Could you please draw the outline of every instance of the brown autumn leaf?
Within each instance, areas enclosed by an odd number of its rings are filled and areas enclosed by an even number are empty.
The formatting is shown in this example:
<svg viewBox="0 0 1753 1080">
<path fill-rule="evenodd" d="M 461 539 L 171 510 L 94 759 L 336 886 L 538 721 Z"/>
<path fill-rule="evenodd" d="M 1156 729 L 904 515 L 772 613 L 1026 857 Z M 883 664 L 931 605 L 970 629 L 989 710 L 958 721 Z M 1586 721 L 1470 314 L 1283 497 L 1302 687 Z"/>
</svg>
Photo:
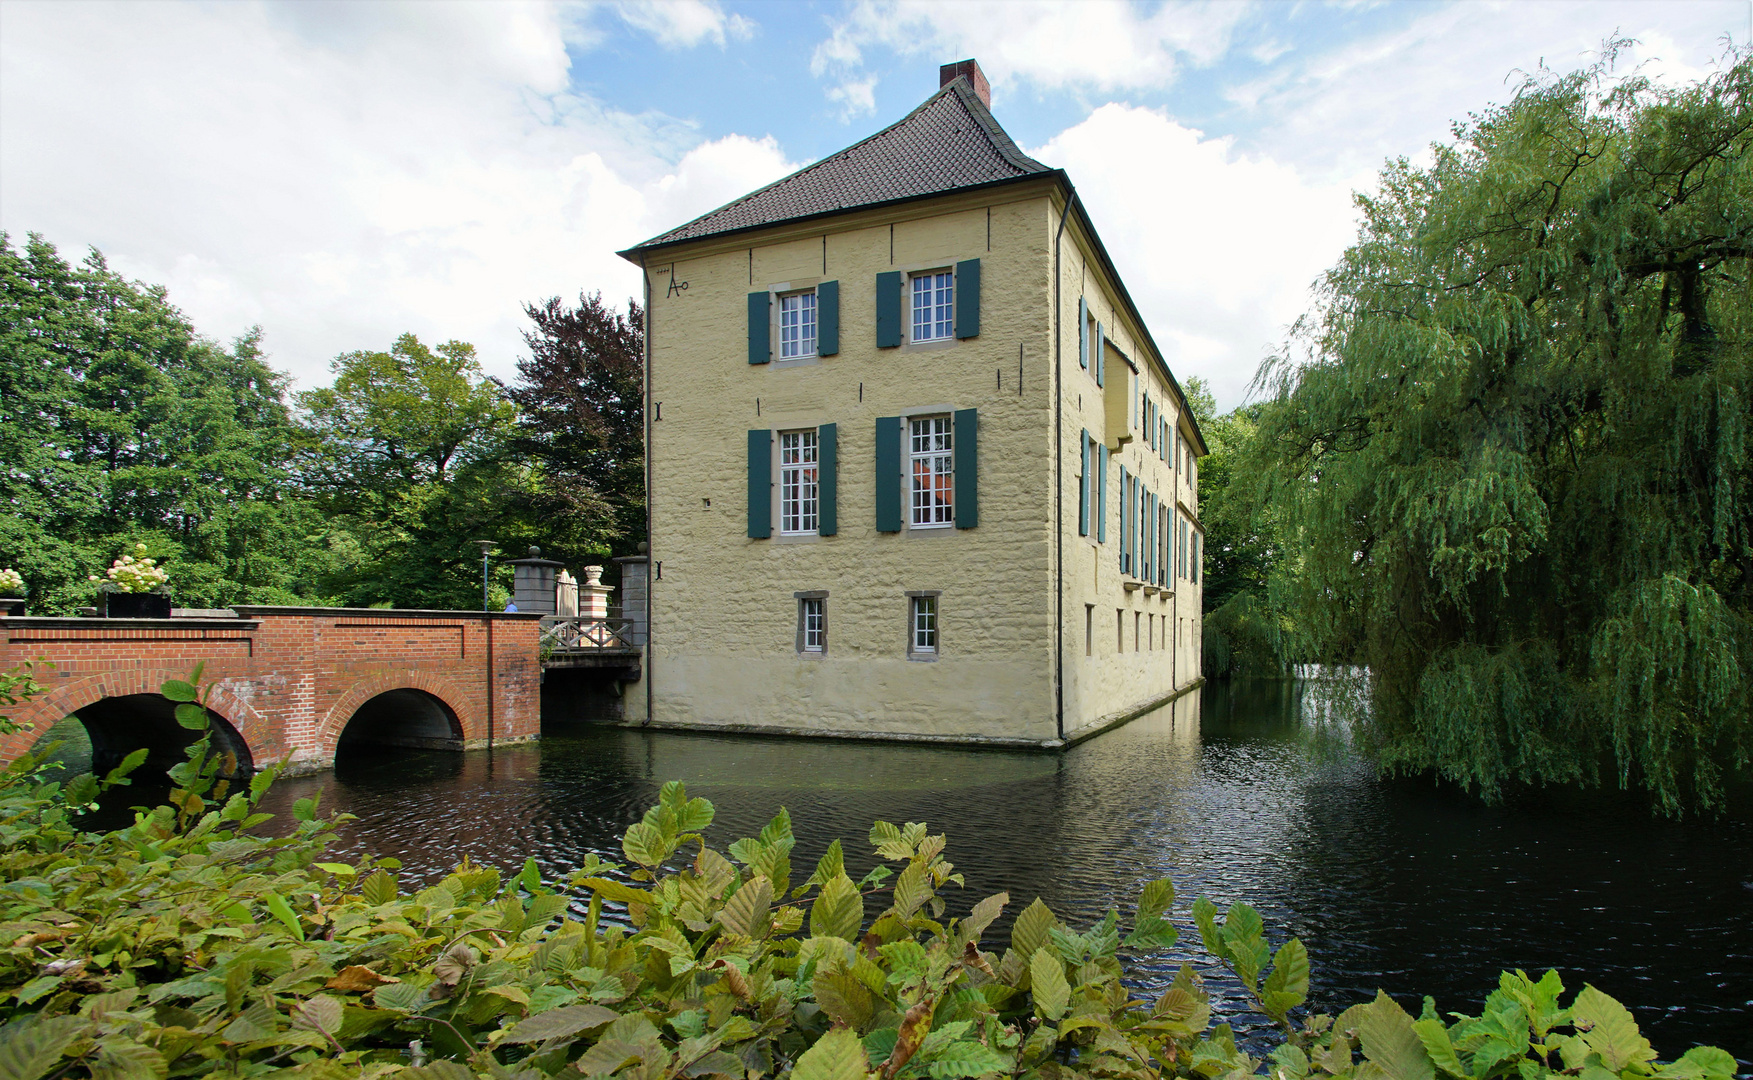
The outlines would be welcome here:
<svg viewBox="0 0 1753 1080">
<path fill-rule="evenodd" d="M 401 982 L 397 977 L 383 975 L 361 965 L 349 965 L 341 970 L 337 975 L 326 982 L 325 986 L 329 989 L 358 992 L 368 991 L 382 984 Z"/>
<path fill-rule="evenodd" d="M 13 942 L 13 947 L 22 948 L 30 948 L 40 944 L 61 939 L 67 936 L 67 932 L 58 930 L 31 932 L 20 937 Z"/>
<path fill-rule="evenodd" d="M 991 978 L 996 979 L 997 974 L 990 964 L 980 952 L 975 942 L 970 941 L 965 944 L 963 957 L 960 962 L 965 966 L 972 967 L 982 972 Z"/>
<path fill-rule="evenodd" d="M 892 1080 L 916 1053 L 930 1032 L 936 1001 L 930 996 L 908 1009 L 901 1023 L 897 1040 L 882 1070 L 883 1080 Z"/>
<path fill-rule="evenodd" d="M 751 990 L 743 973 L 732 964 L 726 963 L 723 966 L 727 985 L 736 996 L 745 1000 L 750 1000 Z"/>
</svg>

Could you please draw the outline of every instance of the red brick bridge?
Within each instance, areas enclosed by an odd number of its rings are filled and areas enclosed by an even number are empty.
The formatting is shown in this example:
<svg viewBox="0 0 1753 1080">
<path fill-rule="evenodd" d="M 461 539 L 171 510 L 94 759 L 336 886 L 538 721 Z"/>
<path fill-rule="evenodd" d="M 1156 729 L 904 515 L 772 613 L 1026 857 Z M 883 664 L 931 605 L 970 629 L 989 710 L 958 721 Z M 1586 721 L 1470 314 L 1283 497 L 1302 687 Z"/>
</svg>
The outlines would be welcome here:
<svg viewBox="0 0 1753 1080">
<path fill-rule="evenodd" d="M 161 769 L 179 760 L 191 734 L 175 724 L 172 705 L 157 694 L 160 685 L 204 661 L 215 739 L 248 769 L 285 761 L 290 772 L 331 768 L 338 749 L 370 744 L 463 750 L 531 740 L 540 735 L 539 613 L 244 606 L 233 608 L 237 616 L 149 619 L 0 617 L 0 669 L 31 661 L 49 661 L 35 673 L 45 690 L 11 715 L 35 730 L 0 738 L 0 760 L 17 758 L 58 721 L 76 713 L 91 739 L 93 768 L 101 771 L 142 745 L 152 750 L 146 769 Z"/>
</svg>

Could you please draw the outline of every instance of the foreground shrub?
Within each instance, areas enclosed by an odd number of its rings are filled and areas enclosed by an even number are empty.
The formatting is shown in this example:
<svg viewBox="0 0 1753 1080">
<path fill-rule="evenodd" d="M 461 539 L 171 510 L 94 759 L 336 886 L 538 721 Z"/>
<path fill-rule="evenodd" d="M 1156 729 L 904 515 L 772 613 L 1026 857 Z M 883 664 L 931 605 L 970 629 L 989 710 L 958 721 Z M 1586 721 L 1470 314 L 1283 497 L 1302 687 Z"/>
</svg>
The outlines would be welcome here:
<svg viewBox="0 0 1753 1080">
<path fill-rule="evenodd" d="M 437 885 L 404 893 L 393 860 L 319 861 L 336 822 L 301 800 L 288 836 L 254 835 L 272 769 L 234 792 L 203 737 L 174 772 L 171 797 L 127 828 L 97 835 L 79 830 L 71 815 L 126 771 L 59 784 L 32 758 L 13 763 L 0 790 L 0 1079 L 126 1080 L 220 1074 L 519 1080 L 608 1077 L 624 1080 L 950 1080 L 975 1076 L 1078 1077 L 1317 1077 L 1478 1080 L 1554 1076 L 1727 1080 L 1736 1066 L 1728 1053 L 1704 1047 L 1662 1066 L 1624 1007 L 1591 987 L 1562 1005 L 1559 978 L 1505 974 L 1481 1017 L 1439 1018 L 1428 999 L 1417 1019 L 1384 995 L 1334 1016 L 1308 1015 L 1309 958 L 1295 938 L 1272 950 L 1257 912 L 1239 903 L 1223 915 L 1202 899 L 1190 911 L 1205 953 L 1231 973 L 1277 1026 L 1268 1060 L 1243 1053 L 1227 1024 L 1210 1025 L 1210 1002 L 1190 964 L 1155 1001 L 1136 998 L 1123 980 L 1119 949 L 1162 950 L 1176 943 L 1168 880 L 1147 884 L 1124 927 L 1117 911 L 1077 932 L 1036 899 L 1015 917 L 1006 946 L 982 949 L 982 937 L 1010 901 L 1001 893 L 952 918 L 942 889 L 963 883 L 926 825 L 875 823 L 868 838 L 883 864 L 854 882 L 837 841 L 794 886 L 791 821 L 783 808 L 759 834 L 715 851 L 704 839 L 714 808 L 673 782 L 623 840 L 624 866 L 589 856 L 564 893 L 542 881 L 533 861 L 514 877 L 466 863 Z M 191 728 L 206 723 L 195 680 L 165 684 Z"/>
</svg>

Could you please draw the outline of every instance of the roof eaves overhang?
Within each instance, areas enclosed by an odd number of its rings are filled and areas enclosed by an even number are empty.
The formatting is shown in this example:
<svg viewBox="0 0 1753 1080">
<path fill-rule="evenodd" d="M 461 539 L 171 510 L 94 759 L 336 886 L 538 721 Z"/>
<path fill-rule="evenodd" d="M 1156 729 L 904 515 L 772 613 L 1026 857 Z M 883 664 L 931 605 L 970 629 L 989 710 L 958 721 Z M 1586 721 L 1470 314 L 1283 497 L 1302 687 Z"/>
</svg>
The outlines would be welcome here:
<svg viewBox="0 0 1753 1080">
<path fill-rule="evenodd" d="M 1204 456 L 1210 452 L 1197 420 L 1188 406 L 1186 394 L 1164 359 L 1161 351 L 1136 305 L 1081 200 L 1077 195 L 1067 173 L 1062 169 L 1054 171 L 1062 186 L 1062 194 L 1071 204 L 1079 222 L 1090 238 L 1100 264 L 1113 282 L 1128 313 L 1140 329 L 1152 354 L 1180 400 L 1183 414 L 1188 420 L 1197 447 L 1197 456 Z"/>
<path fill-rule="evenodd" d="M 1035 173 L 1003 178 L 981 184 L 961 186 L 884 201 L 866 203 L 724 230 L 699 236 L 681 238 L 661 243 L 645 243 L 615 253 L 635 265 L 643 265 L 642 256 L 647 259 L 655 253 L 694 244 L 713 242 L 775 228 L 905 205 L 943 197 L 987 190 L 1030 181 L 1038 181 L 1058 175 L 1063 176 L 1062 169 L 1047 173 Z"/>
</svg>

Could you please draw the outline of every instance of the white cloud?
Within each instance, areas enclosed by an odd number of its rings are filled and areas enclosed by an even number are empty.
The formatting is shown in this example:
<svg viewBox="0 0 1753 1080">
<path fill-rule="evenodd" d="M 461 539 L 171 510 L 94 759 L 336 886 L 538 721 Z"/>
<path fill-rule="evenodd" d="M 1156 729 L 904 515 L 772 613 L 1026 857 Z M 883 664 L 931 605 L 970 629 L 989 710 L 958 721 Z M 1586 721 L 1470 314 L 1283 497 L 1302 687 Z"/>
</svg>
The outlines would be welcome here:
<svg viewBox="0 0 1753 1080">
<path fill-rule="evenodd" d="M 739 14 L 727 14 L 716 0 L 623 0 L 616 9 L 627 23 L 650 34 L 665 48 L 692 48 L 706 40 L 724 48 L 727 39 L 745 40 L 753 35 L 757 25 Z"/>
<path fill-rule="evenodd" d="M 828 98 L 841 106 L 841 118 L 846 121 L 863 114 L 875 113 L 875 89 L 878 79 L 873 75 L 862 78 L 848 78 L 827 90 Z"/>
<path fill-rule="evenodd" d="M 1240 403 L 1261 359 L 1284 338 L 1286 328 L 1308 307 L 1310 286 L 1354 238 L 1356 225 L 1348 183 L 1314 183 L 1285 163 L 1237 152 L 1232 139 L 1208 138 L 1153 109 L 1108 104 L 1028 154 L 1067 169 L 1176 377 L 1202 376 L 1211 384 L 1221 410 Z"/>
<path fill-rule="evenodd" d="M 770 136 L 758 140 L 734 134 L 693 148 L 683 157 L 674 170 L 646 186 L 643 224 L 638 239 L 642 240 L 699 216 L 802 166 L 787 162 L 775 139 Z"/>
<path fill-rule="evenodd" d="M 926 55 L 948 59 L 975 55 L 995 89 L 1019 79 L 1046 90 L 1089 89 L 1104 91 L 1167 87 L 1175 81 L 1185 63 L 1202 67 L 1226 53 L 1233 28 L 1251 9 L 1246 3 L 1201 4 L 1167 3 L 1150 12 L 1124 0 L 1068 0 L 1023 4 L 1000 0 L 966 0 L 948 4 L 933 0 L 859 0 L 846 16 L 835 21 L 830 35 L 812 55 L 812 72 L 819 77 L 831 73 L 840 81 L 829 97 L 868 112 L 875 107 L 868 88 L 855 94 L 852 88 L 872 78 L 862 73 L 866 50 L 877 46 L 908 56 Z"/>
<path fill-rule="evenodd" d="M 224 339 L 260 322 L 274 363 L 307 384 L 325 380 L 329 360 L 344 350 L 386 346 L 400 332 L 474 341 L 490 371 L 507 376 L 521 350 L 522 302 L 598 289 L 617 302 L 639 292 L 638 272 L 612 253 L 794 169 L 774 141 L 728 136 L 686 149 L 696 137 L 665 117 L 630 117 L 568 93 L 565 42 L 578 31 L 561 10 L 547 4 L 437 5 L 73 5 L 8 2 L 0 45 L 0 226 L 16 238 L 39 230 L 75 259 L 94 244 L 125 274 L 167 286 L 201 332 Z"/>
<path fill-rule="evenodd" d="M 1377 169 L 1384 159 L 1404 155 L 1417 158 L 1431 142 L 1449 140 L 1451 122 L 1512 98 L 1523 76 L 1543 63 L 1557 71 L 1570 71 L 1594 61 L 1604 40 L 1618 33 L 1641 42 L 1620 57 L 1620 73 L 1643 64 L 1644 73 L 1670 84 L 1692 80 L 1708 70 L 1728 31 L 1743 41 L 1749 24 L 1746 0 L 1697 0 L 1656 5 L 1636 1 L 1560 0 L 1537 4 L 1482 1 L 1414 8 L 1420 15 L 1397 29 L 1347 41 L 1320 52 L 1299 51 L 1263 76 L 1225 87 L 1225 97 L 1251 117 L 1246 145 L 1330 177 Z"/>
</svg>

